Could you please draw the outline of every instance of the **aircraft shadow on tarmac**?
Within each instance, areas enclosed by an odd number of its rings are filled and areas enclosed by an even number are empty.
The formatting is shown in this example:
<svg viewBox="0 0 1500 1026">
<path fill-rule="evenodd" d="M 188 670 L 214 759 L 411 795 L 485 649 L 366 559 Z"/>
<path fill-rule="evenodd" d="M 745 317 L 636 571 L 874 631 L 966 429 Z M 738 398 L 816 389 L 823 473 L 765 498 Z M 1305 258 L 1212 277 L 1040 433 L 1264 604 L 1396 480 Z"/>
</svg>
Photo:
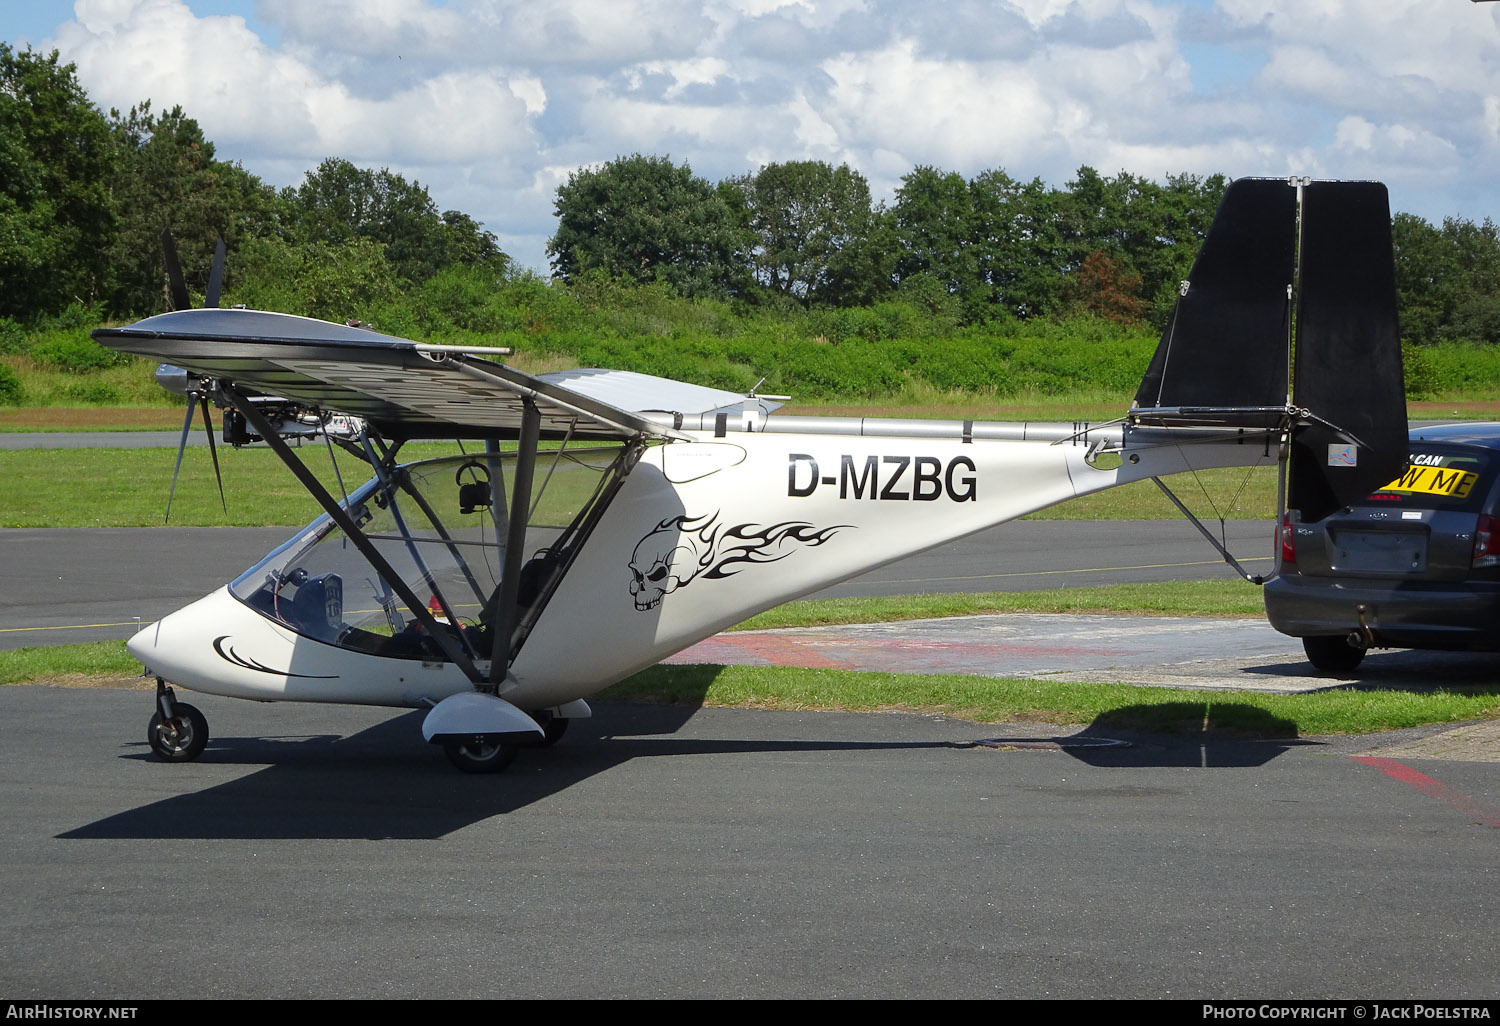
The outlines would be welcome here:
<svg viewBox="0 0 1500 1026">
<path fill-rule="evenodd" d="M 945 741 L 883 741 L 733 740 L 661 737 L 677 731 L 697 707 L 609 705 L 597 718 L 574 722 L 563 742 L 547 750 L 523 751 L 506 771 L 498 775 L 465 775 L 451 769 L 437 749 L 419 742 L 422 711 L 402 715 L 350 736 L 214 737 L 197 763 L 160 767 L 163 773 L 186 772 L 216 763 L 264 766 L 259 772 L 118 814 L 58 835 L 62 839 L 435 839 L 481 821 L 523 808 L 633 759 L 693 755 L 733 755 L 751 753 L 919 749 L 965 749 L 972 745 Z M 131 746 L 123 758 L 155 761 L 143 743 Z"/>
<path fill-rule="evenodd" d="M 1103 714 L 1084 730 L 1046 741 L 1038 738 L 899 741 L 736 740 L 672 737 L 702 706 L 701 700 L 658 705 L 606 703 L 595 718 L 575 722 L 560 745 L 542 751 L 523 751 L 507 771 L 497 776 L 457 774 L 435 748 L 417 742 L 423 711 L 401 714 L 351 736 L 325 735 L 213 738 L 197 763 L 153 767 L 191 783 L 197 770 L 218 765 L 263 766 L 259 771 L 113 815 L 59 835 L 62 839 L 434 839 L 548 799 L 583 781 L 635 759 L 700 755 L 727 756 L 782 752 L 892 751 L 901 749 L 1056 748 L 1089 765 L 1124 769 L 1162 766 L 1208 768 L 1259 766 L 1294 746 L 1311 743 L 1295 739 L 1295 726 L 1233 703 L 1175 702 L 1168 719 L 1189 728 L 1180 734 L 1146 735 L 1130 729 L 1150 707 L 1126 706 Z M 1228 722 L 1237 730 L 1284 740 L 1253 741 L 1212 732 Z M 121 758 L 155 762 L 143 742 L 129 745 Z"/>
<path fill-rule="evenodd" d="M 1127 743 L 1119 746 L 1067 745 L 1065 750 L 1076 759 L 1092 766 L 1123 767 L 1245 768 L 1263 765 L 1291 748 L 1319 744 L 1299 738 L 1295 722 L 1242 703 L 1207 698 L 1203 701 L 1126 705 L 1102 713 L 1079 734 L 1078 738 L 1117 738 Z M 1143 723 L 1161 724 L 1161 732 L 1141 733 Z"/>
</svg>

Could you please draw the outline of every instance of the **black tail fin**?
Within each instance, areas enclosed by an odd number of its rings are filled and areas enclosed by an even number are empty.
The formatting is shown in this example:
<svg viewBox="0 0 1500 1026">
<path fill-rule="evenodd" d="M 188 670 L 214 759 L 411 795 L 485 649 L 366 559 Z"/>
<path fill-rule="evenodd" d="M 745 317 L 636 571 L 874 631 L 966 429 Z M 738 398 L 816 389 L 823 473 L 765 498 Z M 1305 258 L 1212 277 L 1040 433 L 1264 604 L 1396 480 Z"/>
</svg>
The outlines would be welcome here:
<svg viewBox="0 0 1500 1026">
<path fill-rule="evenodd" d="M 1287 401 L 1288 345 L 1290 334 L 1291 286 L 1295 273 L 1296 191 L 1283 180 L 1241 179 L 1230 184 L 1198 255 L 1135 399 L 1137 408 L 1284 407 Z"/>
<path fill-rule="evenodd" d="M 1288 425 L 1293 439 L 1288 504 L 1311 522 L 1367 495 L 1400 474 L 1406 462 L 1406 419 L 1387 193 L 1381 183 L 1240 179 L 1229 187 L 1136 397 L 1133 419 L 1148 424 Z"/>
<path fill-rule="evenodd" d="M 1403 369 L 1397 317 L 1391 225 L 1386 187 L 1376 182 L 1312 182 L 1304 187 L 1299 312 L 1295 346 L 1293 402 L 1360 442 L 1356 463 L 1343 453 L 1346 446 L 1326 426 L 1314 424 L 1294 433 L 1288 506 L 1300 510 L 1304 520 L 1313 521 L 1366 496 L 1400 475 L 1409 457 Z"/>
</svg>

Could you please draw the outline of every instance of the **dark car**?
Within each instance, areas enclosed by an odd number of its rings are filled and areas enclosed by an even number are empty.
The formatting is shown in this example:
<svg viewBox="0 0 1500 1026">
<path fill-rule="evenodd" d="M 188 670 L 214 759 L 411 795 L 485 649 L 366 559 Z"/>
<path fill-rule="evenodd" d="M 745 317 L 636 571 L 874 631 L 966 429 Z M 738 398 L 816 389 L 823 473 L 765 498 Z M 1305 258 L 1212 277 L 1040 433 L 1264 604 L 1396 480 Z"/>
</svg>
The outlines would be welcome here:
<svg viewBox="0 0 1500 1026">
<path fill-rule="evenodd" d="M 1309 660 L 1322 671 L 1354 670 L 1369 647 L 1500 651 L 1500 440 L 1500 423 L 1444 425 L 1410 430 L 1409 466 L 1399 478 L 1361 502 L 1311 525 L 1284 521 L 1279 532 L 1283 569 L 1264 589 L 1268 618 L 1276 630 L 1302 639 Z"/>
</svg>

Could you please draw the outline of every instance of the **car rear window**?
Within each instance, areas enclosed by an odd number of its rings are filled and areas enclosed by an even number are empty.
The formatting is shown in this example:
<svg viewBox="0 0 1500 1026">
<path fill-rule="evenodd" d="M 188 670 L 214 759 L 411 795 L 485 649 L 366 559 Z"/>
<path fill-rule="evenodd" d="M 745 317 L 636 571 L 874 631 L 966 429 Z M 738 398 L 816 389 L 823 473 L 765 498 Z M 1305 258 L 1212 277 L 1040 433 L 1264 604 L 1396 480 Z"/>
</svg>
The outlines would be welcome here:
<svg viewBox="0 0 1500 1026">
<path fill-rule="evenodd" d="M 1492 460 L 1489 453 L 1477 450 L 1414 444 L 1410 452 L 1408 466 L 1398 478 L 1370 496 L 1370 503 L 1419 509 L 1479 511 L 1489 491 L 1493 475 Z"/>
</svg>

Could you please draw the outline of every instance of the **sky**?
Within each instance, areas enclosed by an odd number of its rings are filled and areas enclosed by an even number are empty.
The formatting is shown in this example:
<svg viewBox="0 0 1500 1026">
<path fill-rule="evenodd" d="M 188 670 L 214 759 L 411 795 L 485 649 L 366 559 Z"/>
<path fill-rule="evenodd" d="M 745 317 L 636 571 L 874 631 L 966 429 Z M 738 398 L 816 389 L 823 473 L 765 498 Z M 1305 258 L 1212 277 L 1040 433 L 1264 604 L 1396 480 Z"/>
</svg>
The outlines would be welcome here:
<svg viewBox="0 0 1500 1026">
<path fill-rule="evenodd" d="M 1389 184 L 1392 207 L 1438 222 L 1445 216 L 1500 220 L 1500 4 L 1452 0 L 956 0 L 930 4 L 895 0 L 79 0 L 0 0 L 0 40 L 60 53 L 98 106 L 123 110 L 148 98 L 156 110 L 181 105 L 226 159 L 278 187 L 297 184 L 327 156 L 398 172 L 426 186 L 440 210 L 459 209 L 481 221 L 522 265 L 545 272 L 556 188 L 578 169 L 635 153 L 667 156 L 713 182 L 789 159 L 846 163 L 866 176 L 876 199 L 891 203 L 904 175 L 922 164 L 971 177 L 990 168 L 1063 188 L 1081 165 L 1162 180 L 1169 174 L 1377 179 Z"/>
</svg>

